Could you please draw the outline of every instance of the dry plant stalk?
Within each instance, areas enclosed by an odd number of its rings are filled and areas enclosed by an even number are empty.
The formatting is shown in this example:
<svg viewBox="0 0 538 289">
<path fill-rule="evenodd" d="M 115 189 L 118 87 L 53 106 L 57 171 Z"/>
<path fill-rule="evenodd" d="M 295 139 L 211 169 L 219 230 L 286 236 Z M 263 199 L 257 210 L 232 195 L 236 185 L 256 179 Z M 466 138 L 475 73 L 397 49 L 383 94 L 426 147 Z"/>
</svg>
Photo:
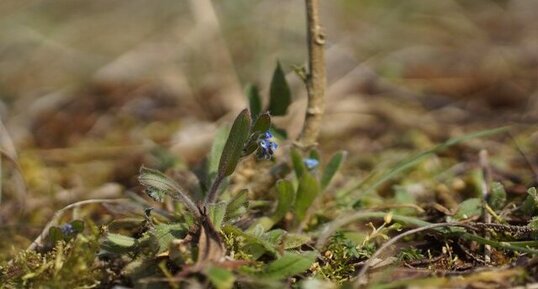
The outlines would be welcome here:
<svg viewBox="0 0 538 289">
<path fill-rule="evenodd" d="M 308 63 L 308 70 L 306 75 L 305 82 L 308 98 L 308 103 L 305 116 L 305 120 L 299 141 L 300 147 L 305 148 L 317 145 L 317 139 L 319 134 L 322 118 L 324 111 L 324 97 L 326 85 L 326 73 L 324 52 L 325 36 L 323 29 L 320 23 L 319 10 L 319 0 L 305 0 L 306 7 L 307 27 Z"/>
</svg>

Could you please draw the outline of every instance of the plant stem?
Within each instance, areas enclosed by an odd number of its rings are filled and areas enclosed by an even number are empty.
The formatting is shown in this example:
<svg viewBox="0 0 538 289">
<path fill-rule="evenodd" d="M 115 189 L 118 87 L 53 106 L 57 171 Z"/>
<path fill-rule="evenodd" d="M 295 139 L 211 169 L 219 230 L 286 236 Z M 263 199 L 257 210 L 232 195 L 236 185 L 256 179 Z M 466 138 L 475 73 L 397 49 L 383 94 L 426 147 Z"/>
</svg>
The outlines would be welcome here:
<svg viewBox="0 0 538 289">
<path fill-rule="evenodd" d="M 210 189 L 205 199 L 205 205 L 215 202 L 215 200 L 217 196 L 218 189 L 224 178 L 223 176 L 217 175 L 214 180 Z"/>
<path fill-rule="evenodd" d="M 317 139 L 319 134 L 321 122 L 324 111 L 324 96 L 326 85 L 326 74 L 324 53 L 325 37 L 322 26 L 320 25 L 319 10 L 319 0 L 305 0 L 306 7 L 307 29 L 308 63 L 308 69 L 305 81 L 306 88 L 308 97 L 308 101 L 302 133 L 299 139 L 299 143 L 302 148 L 306 148 L 317 145 Z"/>
<path fill-rule="evenodd" d="M 84 205 L 97 203 L 99 204 L 120 203 L 129 201 L 129 199 L 90 199 L 73 203 L 56 212 L 50 221 L 46 225 L 40 234 L 32 243 L 26 250 L 28 251 L 36 249 L 40 245 L 41 245 L 43 241 L 48 234 L 51 227 L 58 224 L 60 220 L 64 213 L 71 209 L 77 208 Z"/>
<path fill-rule="evenodd" d="M 170 196 L 176 200 L 178 200 L 183 203 L 186 207 L 196 218 L 200 218 L 202 216 L 201 215 L 198 208 L 195 203 L 191 200 L 191 198 L 187 196 L 182 188 L 175 184 L 173 184 L 174 192 L 177 192 L 174 194 L 170 194 Z"/>
</svg>

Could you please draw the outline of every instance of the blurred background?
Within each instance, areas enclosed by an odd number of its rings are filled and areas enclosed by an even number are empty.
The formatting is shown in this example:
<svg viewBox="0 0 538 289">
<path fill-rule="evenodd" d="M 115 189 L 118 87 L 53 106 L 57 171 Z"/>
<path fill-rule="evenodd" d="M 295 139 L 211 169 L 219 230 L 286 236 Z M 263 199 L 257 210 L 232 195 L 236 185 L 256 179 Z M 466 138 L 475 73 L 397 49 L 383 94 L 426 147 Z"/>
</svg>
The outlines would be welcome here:
<svg viewBox="0 0 538 289">
<path fill-rule="evenodd" d="M 0 262 L 28 245 L 57 210 L 72 202 L 92 198 L 115 198 L 125 196 L 125 190 L 137 191 L 137 172 L 142 163 L 162 169 L 196 167 L 208 150 L 216 127 L 231 120 L 247 103 L 242 89 L 249 83 L 259 85 L 265 98 L 276 61 L 281 60 L 294 94 L 294 103 L 288 116 L 275 120 L 279 126 L 287 128 L 292 139 L 301 130 L 306 96 L 303 85 L 292 67 L 304 65 L 306 58 L 304 1 L 261 0 L 212 1 L 208 0 L 91 0 L 1 0 L 0 5 L 0 145 L 2 156 L 1 173 L 0 232 L 11 242 L 0 241 Z M 538 161 L 538 136 L 535 125 L 538 119 L 538 0 L 445 0 L 441 1 L 333 0 L 322 1 L 322 18 L 328 39 L 326 56 L 328 69 L 327 108 L 320 141 L 322 151 L 345 149 L 351 152 L 347 170 L 350 176 L 361 178 L 381 159 L 427 148 L 452 136 L 480 129 L 513 124 L 515 137 L 532 162 Z M 515 165 L 523 163 L 510 138 L 487 145 L 493 157 L 514 158 Z"/>
</svg>

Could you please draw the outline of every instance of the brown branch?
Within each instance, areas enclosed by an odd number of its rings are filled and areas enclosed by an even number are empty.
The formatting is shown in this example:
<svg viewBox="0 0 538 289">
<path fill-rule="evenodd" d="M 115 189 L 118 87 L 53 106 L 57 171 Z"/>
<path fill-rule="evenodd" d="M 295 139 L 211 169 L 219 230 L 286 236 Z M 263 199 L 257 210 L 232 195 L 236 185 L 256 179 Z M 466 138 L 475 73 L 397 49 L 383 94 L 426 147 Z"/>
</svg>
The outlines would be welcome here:
<svg viewBox="0 0 538 289">
<path fill-rule="evenodd" d="M 301 135 L 299 139 L 299 145 L 303 148 L 308 148 L 317 145 L 317 139 L 319 134 L 322 118 L 324 111 L 324 97 L 326 85 L 326 73 L 324 52 L 325 36 L 323 29 L 320 23 L 319 12 L 319 0 L 305 0 L 306 7 L 307 27 L 308 63 L 308 69 L 305 81 L 308 98 L 307 111 L 306 109 L 305 119 Z"/>
</svg>

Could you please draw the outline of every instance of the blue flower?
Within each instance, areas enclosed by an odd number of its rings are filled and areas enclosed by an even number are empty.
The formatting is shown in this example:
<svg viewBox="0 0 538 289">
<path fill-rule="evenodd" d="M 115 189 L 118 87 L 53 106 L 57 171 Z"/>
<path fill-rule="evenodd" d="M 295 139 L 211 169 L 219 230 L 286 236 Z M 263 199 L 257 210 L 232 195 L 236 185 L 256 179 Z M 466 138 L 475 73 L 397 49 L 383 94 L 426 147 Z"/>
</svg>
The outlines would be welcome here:
<svg viewBox="0 0 538 289">
<path fill-rule="evenodd" d="M 269 139 L 273 137 L 273 136 L 270 131 L 266 131 L 264 134 L 263 138 L 265 139 Z"/>
<path fill-rule="evenodd" d="M 66 235 L 70 235 L 74 233 L 75 233 L 75 231 L 73 227 L 70 223 L 65 223 L 67 224 L 63 224 L 60 228 L 63 234 Z"/>
<path fill-rule="evenodd" d="M 312 158 L 308 158 L 303 161 L 305 165 L 309 170 L 313 170 L 315 168 L 319 165 L 319 161 L 316 159 Z"/>
<path fill-rule="evenodd" d="M 273 136 L 272 135 L 269 131 L 266 131 L 259 139 L 258 141 L 259 147 L 257 155 L 258 155 L 258 158 L 263 159 L 271 159 L 271 158 L 274 153 L 274 152 L 278 147 L 278 145 L 270 140 Z"/>
</svg>

